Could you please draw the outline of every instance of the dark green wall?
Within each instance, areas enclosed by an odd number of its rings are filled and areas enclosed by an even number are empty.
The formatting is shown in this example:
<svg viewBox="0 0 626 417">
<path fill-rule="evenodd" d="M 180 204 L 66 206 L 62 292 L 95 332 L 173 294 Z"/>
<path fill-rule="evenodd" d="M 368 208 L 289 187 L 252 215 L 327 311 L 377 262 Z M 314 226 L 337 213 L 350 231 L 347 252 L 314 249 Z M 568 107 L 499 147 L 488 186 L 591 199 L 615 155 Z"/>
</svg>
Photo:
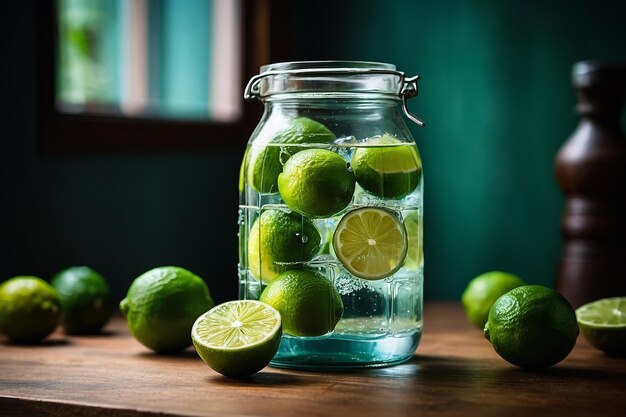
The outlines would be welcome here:
<svg viewBox="0 0 626 417">
<path fill-rule="evenodd" d="M 293 59 L 354 59 L 392 62 L 409 74 L 419 73 L 423 78 L 419 95 L 409 107 L 428 122 L 426 129 L 412 128 L 424 159 L 426 188 L 426 295 L 431 298 L 457 298 L 470 278 L 489 269 L 503 269 L 518 273 L 530 282 L 550 284 L 559 252 L 559 217 L 562 201 L 552 173 L 552 161 L 559 146 L 576 125 L 569 76 L 571 65 L 578 60 L 592 58 L 626 59 L 626 3 L 615 1 L 530 2 L 526 1 L 426 1 L 321 0 L 297 2 L 292 18 L 285 24 L 292 28 Z M 134 277 L 152 266 L 177 263 L 205 277 L 219 302 L 236 296 L 236 188 L 241 149 L 210 154 L 94 155 L 49 156 L 39 154 L 37 144 L 37 57 L 35 0 L 7 3 L 0 15 L 0 46 L 4 57 L 0 66 L 0 227 L 0 281 L 18 274 L 36 274 L 45 278 L 71 264 L 88 264 L 101 271 L 112 283 L 117 296 L 122 295 Z"/>
<path fill-rule="evenodd" d="M 570 86 L 571 64 L 582 59 L 626 59 L 626 3 L 622 1 L 543 1 L 449 0 L 443 1 L 411 0 L 380 1 L 370 0 L 320 1 L 299 3 L 293 21 L 297 23 L 294 59 L 348 59 L 390 62 L 409 75 L 420 74 L 420 96 L 410 103 L 410 108 L 427 122 L 427 128 L 412 128 L 423 158 L 425 170 L 425 292 L 429 298 L 458 298 L 469 279 L 486 270 L 501 269 L 517 273 L 529 282 L 551 285 L 560 249 L 559 223 L 562 200 L 553 175 L 553 159 L 560 145 L 575 127 L 577 119 L 573 112 L 574 96 Z"/>
</svg>

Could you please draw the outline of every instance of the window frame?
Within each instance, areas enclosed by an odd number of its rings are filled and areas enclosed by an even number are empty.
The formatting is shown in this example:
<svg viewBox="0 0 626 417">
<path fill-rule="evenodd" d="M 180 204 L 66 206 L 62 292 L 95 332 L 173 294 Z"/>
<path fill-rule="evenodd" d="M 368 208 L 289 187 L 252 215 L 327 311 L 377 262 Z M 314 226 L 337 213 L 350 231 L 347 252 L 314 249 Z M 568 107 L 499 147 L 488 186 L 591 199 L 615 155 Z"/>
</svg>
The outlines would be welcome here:
<svg viewBox="0 0 626 417">
<path fill-rule="evenodd" d="M 133 117 L 112 115 L 70 114 L 58 112 L 55 104 L 56 50 L 58 38 L 56 4 L 54 0 L 38 2 L 39 34 L 38 90 L 39 124 L 39 148 L 42 154 L 87 153 L 117 153 L 145 151 L 165 152 L 174 151 L 239 150 L 243 149 L 263 110 L 259 102 L 245 102 L 241 96 L 242 108 L 241 116 L 233 122 L 205 121 L 193 121 L 145 117 Z M 242 41 L 241 80 L 242 90 L 248 79 L 259 71 L 260 65 L 285 60 L 288 51 L 285 14 L 289 12 L 289 0 L 242 0 Z"/>
</svg>

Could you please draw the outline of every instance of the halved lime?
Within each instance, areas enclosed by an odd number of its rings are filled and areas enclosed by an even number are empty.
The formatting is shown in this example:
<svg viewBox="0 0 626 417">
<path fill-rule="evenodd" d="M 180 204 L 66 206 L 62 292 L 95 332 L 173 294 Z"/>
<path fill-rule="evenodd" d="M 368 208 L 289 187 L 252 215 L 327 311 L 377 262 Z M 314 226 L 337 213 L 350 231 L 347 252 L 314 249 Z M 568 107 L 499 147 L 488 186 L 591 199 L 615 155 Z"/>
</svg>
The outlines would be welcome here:
<svg viewBox="0 0 626 417">
<path fill-rule="evenodd" d="M 277 351 L 279 346 L 282 332 L 281 316 L 277 310 L 267 304 L 254 300 L 239 300 L 224 303 L 215 307 L 198 317 L 192 328 L 191 335 L 196 351 L 206 364 L 215 371 L 227 376 L 240 377 L 251 375 L 266 367 Z"/>
<path fill-rule="evenodd" d="M 583 335 L 589 342 L 594 347 L 612 356 L 626 356 L 626 297 L 615 297 L 598 300 L 584 305 L 576 309 L 576 315 L 579 327 Z"/>
<path fill-rule="evenodd" d="M 364 207 L 349 212 L 340 220 L 333 237 L 333 248 L 339 260 L 349 272 L 360 278 L 371 280 L 381 279 L 389 276 L 396 272 L 402 265 L 406 255 L 408 245 L 405 227 L 399 219 L 388 210 L 372 207 Z"/>
<path fill-rule="evenodd" d="M 416 188 L 420 180 L 422 169 L 421 159 L 414 144 L 410 143 L 405 143 L 385 133 L 382 137 L 370 138 L 363 146 L 356 149 L 351 161 L 351 165 L 357 181 L 363 189 L 374 195 L 385 198 L 399 199 L 413 192 Z"/>
</svg>

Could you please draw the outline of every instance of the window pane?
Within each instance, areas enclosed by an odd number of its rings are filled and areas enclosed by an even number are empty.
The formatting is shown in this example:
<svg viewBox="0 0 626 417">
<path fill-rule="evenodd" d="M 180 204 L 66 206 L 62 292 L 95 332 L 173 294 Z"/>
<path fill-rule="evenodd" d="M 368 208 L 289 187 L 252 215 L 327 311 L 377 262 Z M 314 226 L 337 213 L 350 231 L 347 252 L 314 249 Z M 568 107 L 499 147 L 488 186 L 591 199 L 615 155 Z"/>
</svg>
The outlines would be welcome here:
<svg viewBox="0 0 626 417">
<path fill-rule="evenodd" d="M 187 119 L 208 119 L 220 121 L 233 121 L 241 114 L 241 44 L 240 39 L 241 17 L 239 0 L 58 0 L 59 34 L 57 73 L 57 106 L 60 111 L 68 113 L 109 114 Z"/>
</svg>

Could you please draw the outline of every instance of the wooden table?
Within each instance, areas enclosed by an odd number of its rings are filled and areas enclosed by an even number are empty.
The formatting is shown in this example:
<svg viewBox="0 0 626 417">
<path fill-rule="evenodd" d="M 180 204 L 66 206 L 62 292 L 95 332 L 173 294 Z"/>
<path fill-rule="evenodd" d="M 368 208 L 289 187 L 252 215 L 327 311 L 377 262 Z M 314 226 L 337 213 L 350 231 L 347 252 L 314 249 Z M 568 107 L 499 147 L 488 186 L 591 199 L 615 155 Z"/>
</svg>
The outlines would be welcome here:
<svg viewBox="0 0 626 417">
<path fill-rule="evenodd" d="M 593 349 L 581 338 L 570 356 L 554 368 L 541 373 L 522 371 L 500 359 L 480 333 L 466 322 L 462 309 L 457 303 L 429 303 L 425 311 L 425 332 L 415 357 L 409 362 L 400 366 L 342 373 L 288 371 L 268 368 L 248 380 L 231 380 L 211 371 L 196 355 L 192 348 L 177 356 L 158 356 L 145 349 L 129 335 L 121 317 L 115 318 L 107 328 L 109 334 L 92 337 L 69 337 L 56 332 L 41 346 L 15 346 L 0 338 L 0 415 L 99 416 L 331 416 L 335 417 L 428 416 L 626 416 L 626 360 L 612 359 Z"/>
</svg>

